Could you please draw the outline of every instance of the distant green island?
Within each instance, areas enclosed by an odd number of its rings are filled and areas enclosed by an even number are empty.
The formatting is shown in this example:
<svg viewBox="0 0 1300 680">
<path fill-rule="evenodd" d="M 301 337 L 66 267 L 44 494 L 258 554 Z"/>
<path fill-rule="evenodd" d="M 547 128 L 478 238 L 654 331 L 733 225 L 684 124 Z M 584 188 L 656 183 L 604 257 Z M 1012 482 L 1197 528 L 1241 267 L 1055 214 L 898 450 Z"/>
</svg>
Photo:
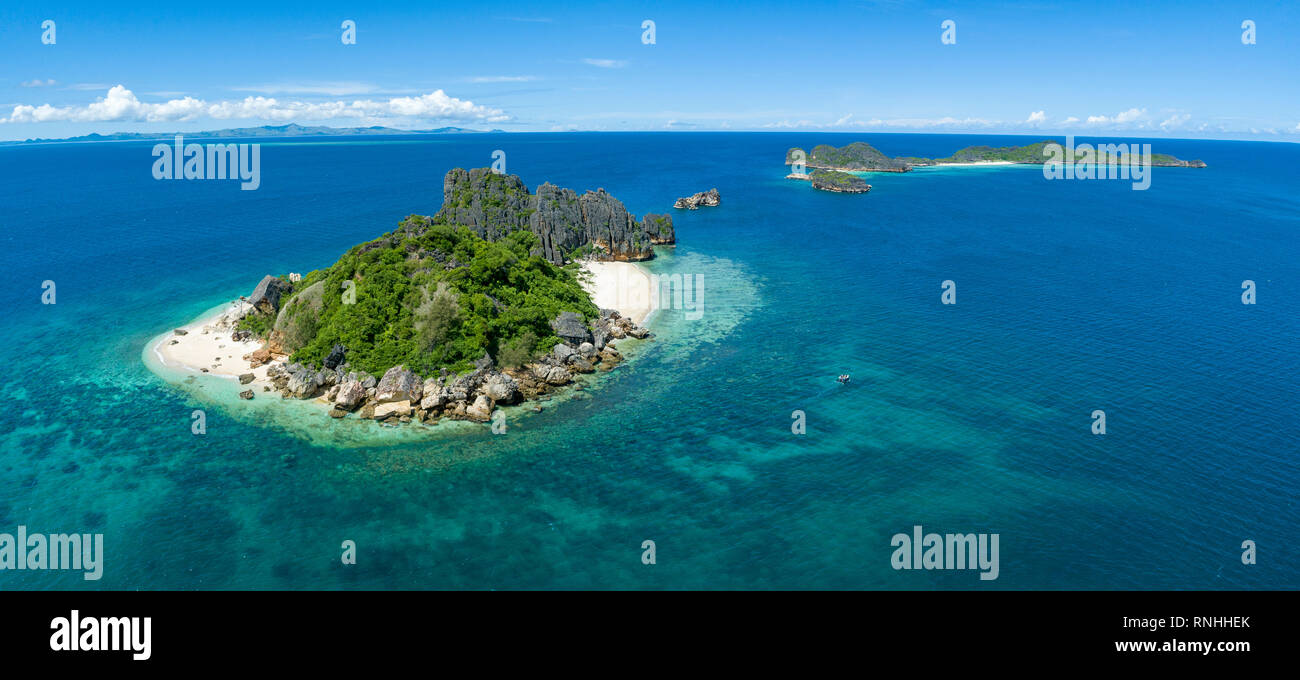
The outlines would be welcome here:
<svg viewBox="0 0 1300 680">
<path fill-rule="evenodd" d="M 785 165 L 796 166 L 801 163 L 813 173 L 792 171 L 786 178 L 810 181 L 815 189 L 834 192 L 865 193 L 872 187 L 852 172 L 909 172 L 918 167 L 949 166 L 974 166 L 988 164 L 1021 164 L 1042 165 L 1049 162 L 1061 161 L 1060 152 L 1049 149 L 1049 145 L 1064 146 L 1060 141 L 1045 140 L 1022 146 L 995 147 L 983 145 L 966 147 L 945 158 L 930 158 L 910 156 L 889 157 L 867 143 L 855 142 L 839 148 L 826 144 L 815 146 L 810 153 L 796 146 L 786 150 Z M 1117 165 L 1128 163 L 1127 144 L 1099 144 L 1076 147 L 1072 163 L 1080 165 Z M 1182 160 L 1167 154 L 1151 153 L 1149 160 L 1152 167 L 1173 167 L 1204 168 L 1208 165 L 1202 160 Z"/>
<path fill-rule="evenodd" d="M 871 185 L 866 183 L 861 177 L 849 173 L 832 170 L 818 169 L 810 174 L 797 178 L 810 180 L 814 189 L 839 193 L 866 193 L 871 190 Z"/>
<path fill-rule="evenodd" d="M 840 148 L 823 144 L 814 147 L 811 152 L 805 154 L 805 164 L 808 168 L 832 170 L 843 172 L 863 171 L 884 172 L 905 172 L 911 169 L 909 164 L 900 159 L 891 159 L 870 145 L 863 142 L 856 142 Z M 797 154 L 804 153 L 802 149 L 795 147 L 788 150 L 786 156 L 786 165 L 793 165 Z"/>
<path fill-rule="evenodd" d="M 844 172 L 907 172 L 916 167 L 989 163 L 1043 164 L 1051 160 L 1051 153 L 1044 153 L 1047 146 L 1053 144 L 1061 145 L 1061 141 L 1045 140 L 1024 146 L 993 147 L 981 145 L 962 148 L 948 157 L 936 159 L 910 156 L 889 157 L 867 143 L 857 142 L 839 148 L 829 145 L 817 145 L 809 153 L 798 147 L 790 148 L 786 153 L 785 165 L 794 165 L 801 153 L 806 167 Z M 1121 162 L 1125 155 L 1113 145 L 1102 144 L 1093 148 L 1093 153 L 1087 156 L 1080 154 L 1076 155 L 1075 163 L 1111 164 Z M 1203 168 L 1208 166 L 1201 160 L 1182 160 L 1167 154 L 1152 153 L 1150 158 L 1151 166 Z"/>
</svg>

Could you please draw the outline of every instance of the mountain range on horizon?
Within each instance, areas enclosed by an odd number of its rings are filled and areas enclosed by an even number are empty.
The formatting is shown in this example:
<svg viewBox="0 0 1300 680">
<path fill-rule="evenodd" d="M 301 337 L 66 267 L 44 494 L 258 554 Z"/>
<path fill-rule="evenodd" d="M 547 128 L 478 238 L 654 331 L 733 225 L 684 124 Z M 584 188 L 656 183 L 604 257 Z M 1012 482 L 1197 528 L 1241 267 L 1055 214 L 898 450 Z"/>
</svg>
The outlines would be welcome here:
<svg viewBox="0 0 1300 680">
<path fill-rule="evenodd" d="M 251 127 L 189 132 L 118 132 L 105 135 L 96 133 L 64 138 L 31 138 L 20 141 L 0 142 L 1 145 L 65 142 L 130 141 L 165 140 L 180 135 L 185 137 L 201 139 L 232 138 L 334 136 L 372 136 L 395 135 L 447 134 L 506 132 L 500 129 L 480 130 L 457 127 L 445 127 L 423 130 L 406 130 L 382 126 L 355 127 L 305 126 L 295 123 L 282 125 L 267 125 Z"/>
</svg>

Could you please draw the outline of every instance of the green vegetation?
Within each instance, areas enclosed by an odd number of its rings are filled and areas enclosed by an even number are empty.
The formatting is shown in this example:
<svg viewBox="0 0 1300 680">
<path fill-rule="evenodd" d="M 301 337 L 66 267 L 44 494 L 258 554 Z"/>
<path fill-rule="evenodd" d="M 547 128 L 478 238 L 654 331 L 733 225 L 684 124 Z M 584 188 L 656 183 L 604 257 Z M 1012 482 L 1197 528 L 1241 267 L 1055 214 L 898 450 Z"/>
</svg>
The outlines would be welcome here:
<svg viewBox="0 0 1300 680">
<path fill-rule="evenodd" d="M 987 161 L 995 161 L 1032 164 L 1042 164 L 1053 158 L 1053 153 L 1045 148 L 1053 144 L 1064 147 L 1062 142 L 1045 140 L 1028 145 L 1003 147 L 975 146 L 963 148 L 947 158 L 934 159 L 902 157 L 897 160 L 916 165 L 931 165 L 949 163 L 965 163 Z M 1125 156 L 1113 145 L 1091 145 L 1093 150 L 1090 154 L 1076 149 L 1074 162 L 1085 164 L 1103 164 L 1120 163 Z M 1167 154 L 1152 153 L 1150 158 L 1152 165 L 1205 167 L 1202 161 L 1183 161 Z"/>
<path fill-rule="evenodd" d="M 862 142 L 855 142 L 840 148 L 825 144 L 814 147 L 806 158 L 806 163 L 809 167 L 861 171 L 873 170 L 896 171 L 900 172 L 910 169 L 906 163 L 888 157 L 870 145 Z M 787 164 L 792 163 L 796 147 L 787 151 Z"/>
<path fill-rule="evenodd" d="M 838 149 L 828 145 L 819 145 L 805 158 L 809 168 L 831 168 L 845 170 L 882 170 L 905 171 L 914 166 L 928 166 L 948 163 L 999 162 L 1042 164 L 1051 159 L 1051 153 L 1045 154 L 1045 146 L 1052 144 L 1064 146 L 1060 141 L 1046 140 L 1023 146 L 992 147 L 985 145 L 966 147 L 945 158 L 936 159 L 905 156 L 890 159 L 868 144 L 857 142 Z M 1114 146 L 1103 145 L 1094 146 L 1092 158 L 1085 158 L 1083 154 L 1076 152 L 1075 163 L 1118 164 L 1123 156 Z M 1152 153 L 1151 164 L 1157 166 L 1207 167 L 1201 160 L 1184 161 L 1167 154 Z M 799 148 L 790 148 L 786 155 L 786 164 L 792 163 Z"/>
<path fill-rule="evenodd" d="M 519 228 L 494 241 L 483 240 L 464 227 L 457 228 L 420 216 L 410 216 L 394 232 L 349 250 L 332 267 L 307 274 L 284 303 L 274 325 L 261 314 L 250 314 L 240 325 L 263 336 L 269 331 L 297 361 L 320 364 L 335 344 L 344 344 L 351 367 L 378 375 L 398 363 L 427 376 L 441 369 L 468 370 L 486 351 L 505 365 L 520 365 L 559 342 L 549 324 L 561 311 L 575 311 L 589 319 L 599 313 L 579 283 L 576 264 L 559 268 L 533 252 L 540 246 L 536 235 Z"/>
<path fill-rule="evenodd" d="M 866 183 L 864 179 L 858 176 L 843 172 L 821 169 L 817 169 L 811 175 L 812 186 L 817 189 L 853 193 L 864 193 L 870 190 L 870 185 Z"/>
</svg>

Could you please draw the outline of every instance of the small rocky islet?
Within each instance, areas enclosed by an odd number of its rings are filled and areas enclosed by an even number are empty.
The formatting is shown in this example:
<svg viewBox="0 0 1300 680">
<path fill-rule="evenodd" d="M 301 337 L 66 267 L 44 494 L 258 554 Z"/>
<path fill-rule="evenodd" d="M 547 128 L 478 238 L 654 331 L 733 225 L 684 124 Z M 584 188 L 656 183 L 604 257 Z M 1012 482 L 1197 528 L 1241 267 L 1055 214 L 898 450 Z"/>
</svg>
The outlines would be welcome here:
<svg viewBox="0 0 1300 680">
<path fill-rule="evenodd" d="M 720 205 L 720 195 L 718 189 L 714 188 L 707 191 L 697 193 L 687 197 L 683 197 L 676 199 L 673 208 L 678 209 L 696 210 L 701 206 L 712 207 L 716 207 Z"/>
<path fill-rule="evenodd" d="M 654 257 L 652 246 L 676 243 L 670 216 L 648 214 L 640 221 L 603 189 L 579 194 L 545 183 L 532 194 L 518 177 L 482 169 L 449 171 L 444 180 L 442 208 L 432 217 L 410 215 L 392 232 L 349 249 L 333 266 L 303 275 L 265 276 L 248 296 L 203 329 L 203 333 L 230 333 L 232 341 L 257 342 L 262 346 L 242 356 L 253 371 L 265 366 L 263 381 L 254 373 L 238 374 L 242 399 L 254 399 L 256 386 L 287 399 L 322 401 L 333 418 L 355 417 L 390 423 L 435 423 L 442 419 L 488 422 L 497 406 L 522 404 L 569 388 L 582 390 L 578 375 L 611 370 L 625 359 L 615 344 L 626 338 L 650 339 L 650 331 L 613 309 L 598 309 L 581 283 L 581 260 L 636 262 Z"/>
</svg>

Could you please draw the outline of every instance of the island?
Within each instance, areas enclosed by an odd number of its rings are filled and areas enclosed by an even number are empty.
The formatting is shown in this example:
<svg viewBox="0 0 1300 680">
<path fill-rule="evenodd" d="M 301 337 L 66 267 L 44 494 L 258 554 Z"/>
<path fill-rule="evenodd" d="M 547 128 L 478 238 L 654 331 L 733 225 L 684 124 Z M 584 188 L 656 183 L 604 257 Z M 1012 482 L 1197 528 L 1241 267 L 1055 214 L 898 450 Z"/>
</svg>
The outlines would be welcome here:
<svg viewBox="0 0 1300 680">
<path fill-rule="evenodd" d="M 688 197 L 683 197 L 676 200 L 673 207 L 677 209 L 683 209 L 696 210 L 700 206 L 715 207 L 720 204 L 720 195 L 717 189 L 715 188 L 705 192 L 700 192 Z"/>
<path fill-rule="evenodd" d="M 819 169 L 808 175 L 814 189 L 840 193 L 868 193 L 871 189 L 871 185 L 866 183 L 861 177 L 849 173 L 830 170 Z"/>
<path fill-rule="evenodd" d="M 649 214 L 639 221 L 602 188 L 582 194 L 546 183 L 531 193 L 518 176 L 455 168 L 445 174 L 442 207 L 434 216 L 410 215 L 393 231 L 349 249 L 332 266 L 304 274 L 267 275 L 246 295 L 218 314 L 175 330 L 157 342 L 155 351 L 164 364 L 229 378 L 244 400 L 269 393 L 284 399 L 317 400 L 330 417 L 436 424 L 440 418 L 486 422 L 499 405 L 519 404 L 573 385 L 578 374 L 611 370 L 625 358 L 615 345 L 624 338 L 647 339 L 653 335 L 641 324 L 649 310 L 650 278 L 632 262 L 654 258 L 653 246 L 676 243 L 670 216 Z M 631 284 L 645 286 L 642 308 L 616 310 Z"/>
<path fill-rule="evenodd" d="M 910 165 L 898 159 L 891 159 L 870 145 L 863 142 L 855 142 L 840 148 L 824 144 L 815 146 L 810 153 L 805 154 L 801 148 L 793 147 L 787 150 L 785 165 L 794 165 L 799 159 L 799 155 L 803 154 L 804 165 L 809 168 L 849 172 L 869 171 L 874 172 L 906 172 L 912 169 Z"/>
<path fill-rule="evenodd" d="M 1052 153 L 1045 148 L 1052 144 L 1062 145 L 1060 141 L 1045 140 L 1022 146 L 992 147 L 983 145 L 966 147 L 945 158 L 931 158 L 908 156 L 890 158 L 865 142 L 855 142 L 840 148 L 825 144 L 817 146 L 807 153 L 797 146 L 787 150 L 784 164 L 794 166 L 801 160 L 807 168 L 831 170 L 842 172 L 909 172 L 915 167 L 940 166 L 964 166 L 1026 164 L 1042 165 L 1052 160 Z M 1115 145 L 1102 144 L 1094 146 L 1092 154 L 1077 154 L 1075 163 L 1102 165 L 1125 162 L 1124 152 Z M 1154 153 L 1149 157 L 1152 167 L 1175 167 L 1204 168 L 1208 165 L 1202 160 L 1181 160 L 1171 155 Z M 794 172 L 786 177 L 793 179 L 809 179 L 801 173 Z"/>
<path fill-rule="evenodd" d="M 945 158 L 935 159 L 916 157 L 902 157 L 895 159 L 911 166 L 968 165 L 999 163 L 1004 164 L 1025 164 L 1042 165 L 1052 159 L 1052 152 L 1045 147 L 1054 144 L 1062 146 L 1060 142 L 1052 140 L 1044 140 L 1032 144 L 1021 146 L 994 147 L 983 145 L 966 147 Z M 1103 144 L 1094 146 L 1091 154 L 1076 154 L 1076 163 L 1094 163 L 1100 165 L 1127 162 L 1125 154 L 1110 145 Z M 1153 153 L 1149 156 L 1152 167 L 1177 167 L 1204 168 L 1208 165 L 1202 160 L 1182 160 L 1167 154 Z"/>
</svg>

